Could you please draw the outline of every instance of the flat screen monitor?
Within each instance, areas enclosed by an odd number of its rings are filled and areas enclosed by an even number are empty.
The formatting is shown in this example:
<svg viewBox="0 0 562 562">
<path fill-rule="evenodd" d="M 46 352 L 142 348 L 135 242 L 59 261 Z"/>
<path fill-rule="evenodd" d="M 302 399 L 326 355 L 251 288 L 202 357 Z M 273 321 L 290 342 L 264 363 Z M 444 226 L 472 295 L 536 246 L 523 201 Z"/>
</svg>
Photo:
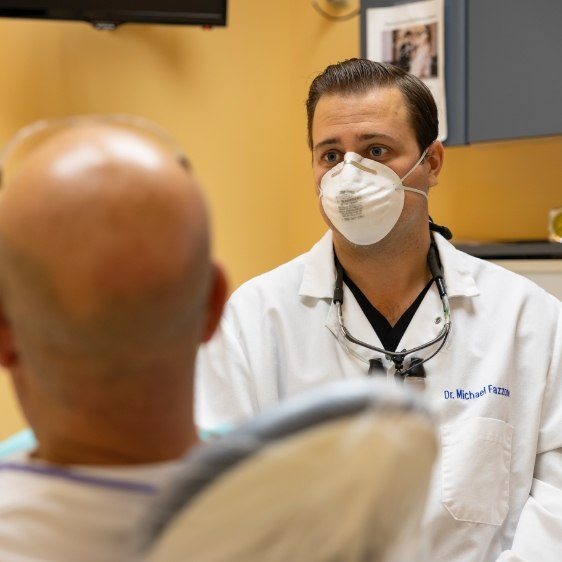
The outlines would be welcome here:
<svg viewBox="0 0 562 562">
<path fill-rule="evenodd" d="M 110 28 L 128 22 L 160 23 L 209 26 L 226 26 L 227 0 L 10 0 L 0 0 L 0 17 L 48 19 L 79 20 L 89 22 L 101 28 Z"/>
</svg>

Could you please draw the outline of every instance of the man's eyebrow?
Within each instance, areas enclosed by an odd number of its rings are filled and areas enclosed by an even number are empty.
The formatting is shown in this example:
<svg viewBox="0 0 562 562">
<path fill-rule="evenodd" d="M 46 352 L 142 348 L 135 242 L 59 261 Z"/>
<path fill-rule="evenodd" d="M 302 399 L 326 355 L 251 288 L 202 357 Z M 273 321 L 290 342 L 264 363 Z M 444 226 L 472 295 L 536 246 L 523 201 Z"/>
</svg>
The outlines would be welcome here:
<svg viewBox="0 0 562 562">
<path fill-rule="evenodd" d="M 313 150 L 315 150 L 324 146 L 337 144 L 340 141 L 336 138 L 328 138 L 316 144 L 313 148 Z"/>
<path fill-rule="evenodd" d="M 375 138 L 386 139 L 394 141 L 398 140 L 396 138 L 390 135 L 383 133 L 374 132 L 372 133 L 366 133 L 358 136 L 357 139 L 360 140 L 371 140 Z"/>
<path fill-rule="evenodd" d="M 396 138 L 390 135 L 383 133 L 375 132 L 370 133 L 366 133 L 356 136 L 357 140 L 362 141 L 376 139 L 386 140 L 390 140 L 396 142 L 397 140 Z M 335 145 L 340 142 L 338 138 L 335 137 L 324 140 L 316 144 L 313 148 L 314 151 L 322 147 L 330 145 Z"/>
</svg>

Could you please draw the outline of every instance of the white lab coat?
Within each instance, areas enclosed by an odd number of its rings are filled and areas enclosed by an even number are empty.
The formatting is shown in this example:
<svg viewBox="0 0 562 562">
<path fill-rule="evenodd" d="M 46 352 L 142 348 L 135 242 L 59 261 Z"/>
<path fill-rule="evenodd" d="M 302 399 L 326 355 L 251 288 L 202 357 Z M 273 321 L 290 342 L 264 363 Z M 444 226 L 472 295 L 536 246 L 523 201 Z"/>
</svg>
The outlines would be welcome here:
<svg viewBox="0 0 562 562">
<path fill-rule="evenodd" d="M 444 349 L 426 364 L 425 396 L 436 414 L 440 432 L 442 454 L 436 465 L 424 519 L 424 534 L 432 562 L 484 562 L 495 561 L 560 562 L 562 555 L 562 307 L 557 299 L 524 278 L 495 265 L 464 254 L 436 234 L 451 306 L 452 332 Z M 331 380 L 366 376 L 369 358 L 382 358 L 389 382 L 394 383 L 392 363 L 379 354 L 344 341 L 338 333 L 336 311 L 332 303 L 335 275 L 331 232 L 327 233 L 308 253 L 244 284 L 230 297 L 218 334 L 199 352 L 196 391 L 196 419 L 201 431 L 222 431 L 287 396 Z M 434 284 L 415 314 L 397 349 L 411 348 L 435 338 L 442 326 L 443 308 Z M 344 322 L 354 337 L 383 347 L 349 289 L 344 286 Z"/>
</svg>

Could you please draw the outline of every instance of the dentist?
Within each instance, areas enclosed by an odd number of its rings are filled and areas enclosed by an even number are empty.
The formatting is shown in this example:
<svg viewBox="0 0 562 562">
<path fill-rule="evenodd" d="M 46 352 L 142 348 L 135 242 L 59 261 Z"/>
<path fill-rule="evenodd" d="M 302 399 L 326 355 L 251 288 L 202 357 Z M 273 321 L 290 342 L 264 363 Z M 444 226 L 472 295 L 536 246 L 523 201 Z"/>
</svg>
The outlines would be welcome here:
<svg viewBox="0 0 562 562">
<path fill-rule="evenodd" d="M 309 144 L 320 209 L 329 230 L 309 252 L 244 284 L 231 297 L 217 335 L 198 353 L 196 408 L 197 424 L 202 432 L 218 433 L 294 393 L 340 378 L 385 377 L 392 384 L 413 384 L 422 389 L 440 424 L 441 457 L 435 468 L 422 529 L 431 562 L 556 562 L 562 549 L 562 303 L 527 280 L 497 266 L 462 253 L 447 241 L 451 232 L 429 220 L 427 192 L 437 181 L 445 153 L 438 139 L 437 109 L 430 92 L 420 80 L 393 66 L 355 58 L 326 68 L 312 83 L 307 103 Z"/>
</svg>

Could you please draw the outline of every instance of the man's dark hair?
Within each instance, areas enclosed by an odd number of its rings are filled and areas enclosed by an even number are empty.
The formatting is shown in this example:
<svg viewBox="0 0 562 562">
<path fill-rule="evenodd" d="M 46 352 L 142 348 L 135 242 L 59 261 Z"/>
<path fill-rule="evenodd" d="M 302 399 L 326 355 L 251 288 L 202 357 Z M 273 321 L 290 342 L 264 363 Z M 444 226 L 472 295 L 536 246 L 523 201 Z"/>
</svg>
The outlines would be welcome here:
<svg viewBox="0 0 562 562">
<path fill-rule="evenodd" d="M 309 148 L 313 148 L 312 135 L 312 124 L 317 103 L 322 96 L 333 94 L 362 94 L 376 88 L 399 88 L 404 98 L 420 151 L 424 150 L 438 137 L 438 121 L 437 108 L 431 92 L 421 80 L 396 66 L 364 59 L 353 58 L 329 66 L 312 81 L 306 103 L 308 127 L 308 138 Z"/>
</svg>

